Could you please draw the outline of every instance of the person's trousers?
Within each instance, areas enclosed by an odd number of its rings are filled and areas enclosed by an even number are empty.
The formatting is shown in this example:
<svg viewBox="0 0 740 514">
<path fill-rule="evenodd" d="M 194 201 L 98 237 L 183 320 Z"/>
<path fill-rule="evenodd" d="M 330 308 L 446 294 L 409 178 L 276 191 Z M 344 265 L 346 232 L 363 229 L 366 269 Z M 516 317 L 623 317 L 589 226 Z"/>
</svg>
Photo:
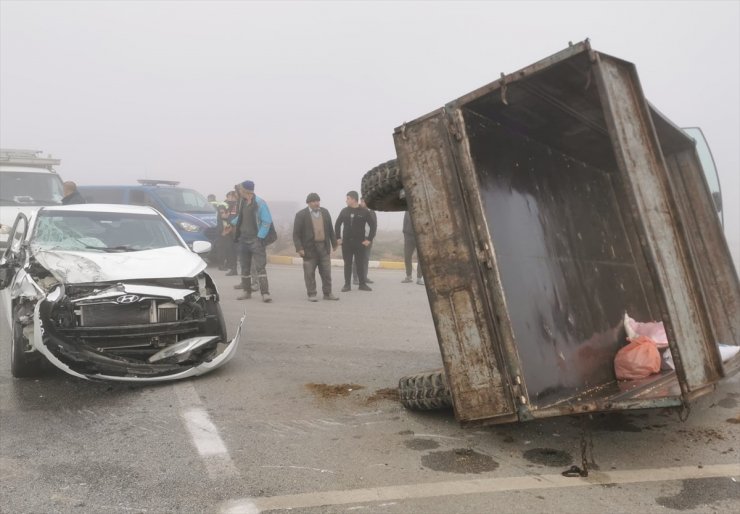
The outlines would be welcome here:
<svg viewBox="0 0 740 514">
<path fill-rule="evenodd" d="M 369 272 L 369 265 L 370 255 L 373 243 L 371 242 L 365 249 L 365 261 L 366 279 Z M 353 281 L 359 282 L 358 277 L 357 269 L 357 265 L 356 260 L 353 264 L 353 274 L 352 272 Z"/>
<path fill-rule="evenodd" d="M 348 243 L 343 242 L 342 247 L 342 251 L 344 263 L 344 273 L 345 285 L 351 284 L 353 262 L 357 263 L 357 272 L 360 285 L 366 285 L 367 273 L 366 261 L 365 257 L 366 249 L 360 242 L 347 244 Z"/>
<path fill-rule="evenodd" d="M 416 244 L 415 237 L 411 235 L 404 234 L 404 258 L 406 273 L 406 277 L 411 277 L 413 272 L 412 259 L 413 254 L 416 249 Z M 423 276 L 420 264 L 417 262 L 417 279 L 419 279 Z M 417 256 L 418 258 L 418 251 Z"/>
<path fill-rule="evenodd" d="M 305 281 L 308 297 L 316 296 L 317 292 L 317 286 L 315 273 L 318 266 L 319 275 L 322 283 L 322 291 L 324 295 L 329 295 L 332 293 L 331 270 L 331 258 L 324 242 L 312 243 L 310 248 L 304 248 L 303 267 Z"/>
<path fill-rule="evenodd" d="M 230 270 L 236 270 L 237 266 L 237 255 L 239 251 L 239 243 L 233 241 L 233 236 L 228 235 L 224 237 L 229 241 L 224 245 L 225 263 L 226 267 Z"/>
<path fill-rule="evenodd" d="M 242 278 L 248 278 L 252 279 L 251 274 L 252 264 L 254 264 L 255 270 L 259 284 L 261 294 L 269 294 L 269 286 L 266 271 L 266 251 L 262 240 L 256 238 L 247 240 L 240 240 L 240 262 Z"/>
</svg>

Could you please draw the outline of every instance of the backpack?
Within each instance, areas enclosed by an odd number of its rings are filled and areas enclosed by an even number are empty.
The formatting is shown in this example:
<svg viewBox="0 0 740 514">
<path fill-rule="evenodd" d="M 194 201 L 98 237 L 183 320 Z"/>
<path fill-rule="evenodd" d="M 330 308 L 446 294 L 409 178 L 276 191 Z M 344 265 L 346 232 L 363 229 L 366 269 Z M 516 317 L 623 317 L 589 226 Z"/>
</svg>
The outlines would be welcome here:
<svg viewBox="0 0 740 514">
<path fill-rule="evenodd" d="M 269 245 L 273 243 L 277 240 L 278 236 L 273 223 L 271 223 L 268 233 L 264 239 L 264 242 L 265 246 Z"/>
</svg>

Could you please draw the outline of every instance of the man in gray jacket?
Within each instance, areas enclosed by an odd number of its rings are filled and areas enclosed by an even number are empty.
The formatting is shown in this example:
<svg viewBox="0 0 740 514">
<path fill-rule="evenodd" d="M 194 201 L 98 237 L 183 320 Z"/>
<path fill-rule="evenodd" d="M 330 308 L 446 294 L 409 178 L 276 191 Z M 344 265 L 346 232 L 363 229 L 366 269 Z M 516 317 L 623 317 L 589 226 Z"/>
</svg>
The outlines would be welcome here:
<svg viewBox="0 0 740 514">
<path fill-rule="evenodd" d="M 339 300 L 332 293 L 331 268 L 331 252 L 337 248 L 337 243 L 331 217 L 327 209 L 320 207 L 320 196 L 316 193 L 311 193 L 306 198 L 307 208 L 297 211 L 294 222 L 293 238 L 296 251 L 303 259 L 304 277 L 309 301 L 314 302 L 318 301 L 315 273 L 318 266 L 322 284 L 323 300 Z"/>
</svg>

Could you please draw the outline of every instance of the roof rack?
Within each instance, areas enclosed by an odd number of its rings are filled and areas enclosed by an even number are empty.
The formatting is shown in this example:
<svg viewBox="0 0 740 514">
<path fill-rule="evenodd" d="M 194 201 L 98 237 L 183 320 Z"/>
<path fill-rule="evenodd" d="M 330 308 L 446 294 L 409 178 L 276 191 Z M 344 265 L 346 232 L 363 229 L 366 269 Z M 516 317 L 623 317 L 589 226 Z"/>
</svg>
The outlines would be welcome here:
<svg viewBox="0 0 740 514">
<path fill-rule="evenodd" d="M 60 159 L 54 159 L 49 156 L 45 158 L 39 156 L 44 152 L 38 150 L 16 149 L 0 149 L 0 164 L 5 164 L 45 168 L 52 170 L 52 166 L 60 165 Z"/>
<path fill-rule="evenodd" d="M 175 186 L 179 185 L 179 181 L 162 180 L 154 179 L 139 179 L 138 182 L 143 185 L 164 185 Z"/>
</svg>

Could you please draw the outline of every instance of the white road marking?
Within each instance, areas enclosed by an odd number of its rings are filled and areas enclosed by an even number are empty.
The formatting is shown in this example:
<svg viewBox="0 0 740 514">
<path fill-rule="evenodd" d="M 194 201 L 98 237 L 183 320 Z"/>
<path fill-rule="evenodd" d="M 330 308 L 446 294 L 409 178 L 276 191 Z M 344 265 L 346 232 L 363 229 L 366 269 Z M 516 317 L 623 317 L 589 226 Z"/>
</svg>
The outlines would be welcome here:
<svg viewBox="0 0 740 514">
<path fill-rule="evenodd" d="M 305 470 L 316 471 L 321 473 L 325 473 L 336 474 L 336 472 L 330 470 L 310 467 L 289 465 L 263 465 L 262 468 L 292 469 Z"/>
<path fill-rule="evenodd" d="M 227 449 L 204 407 L 193 385 L 188 382 L 175 385 L 175 391 L 182 408 L 181 414 L 194 445 L 202 458 L 207 471 L 211 479 L 238 478 L 239 473 L 230 456 Z"/>
<path fill-rule="evenodd" d="M 626 470 L 603 472 L 593 472 L 586 478 L 564 477 L 560 474 L 552 475 L 535 475 L 415 484 L 340 491 L 329 491 L 280 496 L 240 499 L 227 502 L 222 505 L 220 510 L 221 514 L 254 514 L 271 510 L 284 510 L 377 502 L 396 502 L 405 500 L 473 494 L 486 494 L 516 490 L 551 489 L 611 484 L 623 484 L 719 477 L 732 477 L 740 475 L 740 464 L 706 465 L 702 467 L 690 466 L 665 468 Z"/>
</svg>

